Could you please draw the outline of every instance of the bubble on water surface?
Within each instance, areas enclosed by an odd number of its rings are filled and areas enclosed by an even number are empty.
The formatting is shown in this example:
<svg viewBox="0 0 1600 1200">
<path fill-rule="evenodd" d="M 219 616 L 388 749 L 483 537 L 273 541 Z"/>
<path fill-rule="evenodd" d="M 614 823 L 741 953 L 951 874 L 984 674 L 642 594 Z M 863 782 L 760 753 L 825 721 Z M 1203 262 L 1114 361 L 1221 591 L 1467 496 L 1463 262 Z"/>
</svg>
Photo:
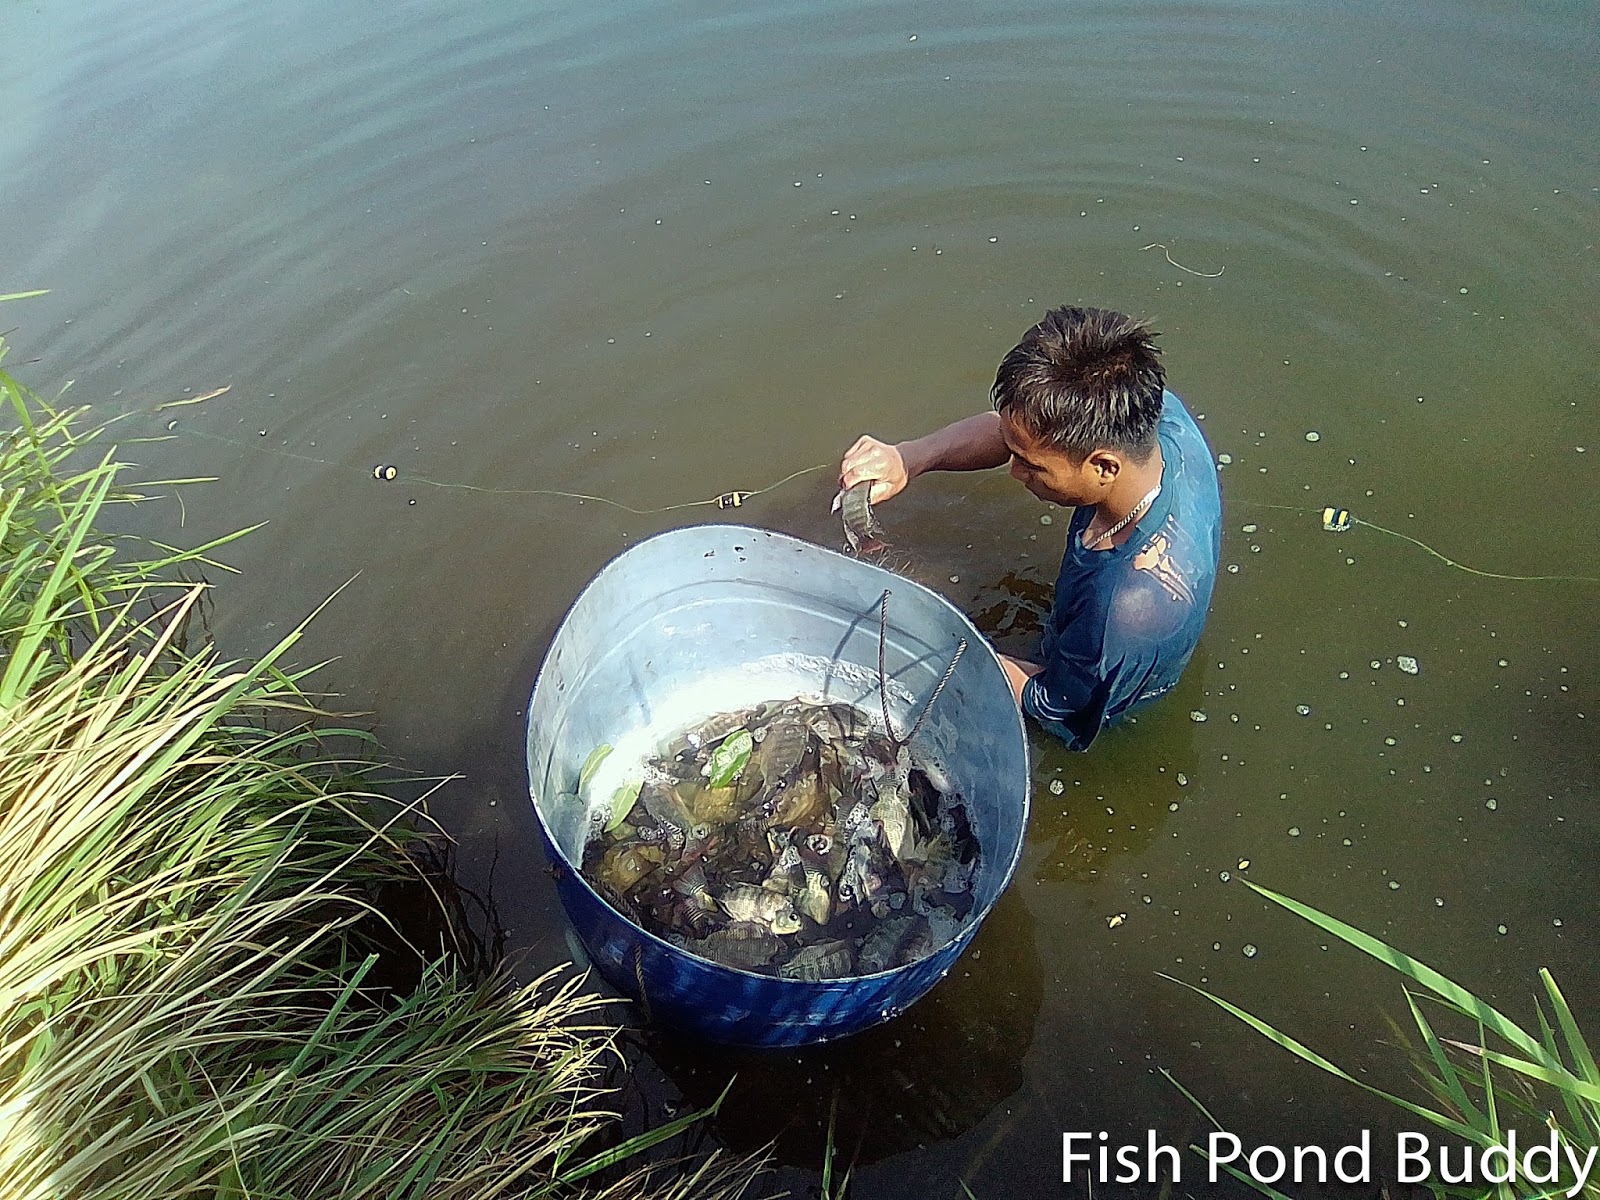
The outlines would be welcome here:
<svg viewBox="0 0 1600 1200">
<path fill-rule="evenodd" d="M 1227 870 L 1223 870 L 1219 872 L 1219 880 L 1225 883 L 1231 881 L 1231 873 Z"/>
<path fill-rule="evenodd" d="M 1320 441 L 1321 433 L 1314 431 L 1308 431 L 1305 435 L 1305 440 L 1308 442 L 1316 442 Z"/>
</svg>

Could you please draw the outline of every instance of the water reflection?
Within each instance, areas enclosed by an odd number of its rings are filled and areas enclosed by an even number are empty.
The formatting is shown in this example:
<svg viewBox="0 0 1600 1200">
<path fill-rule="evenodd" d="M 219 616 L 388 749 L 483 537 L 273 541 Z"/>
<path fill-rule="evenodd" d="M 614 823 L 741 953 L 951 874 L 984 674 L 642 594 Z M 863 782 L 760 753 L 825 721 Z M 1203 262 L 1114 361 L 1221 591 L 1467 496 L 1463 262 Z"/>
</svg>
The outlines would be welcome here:
<svg viewBox="0 0 1600 1200">
<path fill-rule="evenodd" d="M 1024 657 L 1037 653 L 1037 646 L 1053 604 L 1054 587 L 1051 583 L 1020 571 L 1007 571 L 990 587 L 982 589 L 975 600 L 975 608 L 971 615 L 975 626 L 1008 653 Z M 1063 525 L 1070 518 L 1063 516 Z"/>
</svg>

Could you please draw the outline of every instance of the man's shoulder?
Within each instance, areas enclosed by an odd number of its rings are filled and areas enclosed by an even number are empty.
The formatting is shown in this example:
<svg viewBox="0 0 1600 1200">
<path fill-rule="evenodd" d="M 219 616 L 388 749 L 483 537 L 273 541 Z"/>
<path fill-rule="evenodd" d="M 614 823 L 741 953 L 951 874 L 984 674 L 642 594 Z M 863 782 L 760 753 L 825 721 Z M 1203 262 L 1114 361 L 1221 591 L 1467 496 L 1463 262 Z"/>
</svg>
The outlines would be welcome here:
<svg viewBox="0 0 1600 1200">
<path fill-rule="evenodd" d="M 1210 447 L 1198 422 L 1179 397 L 1170 391 L 1165 392 L 1159 434 L 1168 463 L 1178 519 L 1186 523 L 1199 519 L 1203 521 L 1220 519 L 1220 489 L 1216 463 Z"/>
<path fill-rule="evenodd" d="M 1210 452 L 1201 424 L 1177 394 L 1168 389 L 1163 392 L 1163 404 L 1158 428 L 1172 438 L 1176 438 L 1186 445 L 1193 444 L 1204 447 L 1206 456 L 1209 461 Z"/>
<path fill-rule="evenodd" d="M 1166 392 L 1162 418 L 1163 453 L 1167 457 L 1163 489 L 1170 489 L 1170 501 L 1162 520 L 1149 530 L 1119 579 L 1107 608 L 1112 630 L 1150 643 L 1190 635 L 1194 613 L 1208 606 L 1220 553 L 1221 507 L 1216 463 L 1195 418 L 1175 394 Z"/>
</svg>

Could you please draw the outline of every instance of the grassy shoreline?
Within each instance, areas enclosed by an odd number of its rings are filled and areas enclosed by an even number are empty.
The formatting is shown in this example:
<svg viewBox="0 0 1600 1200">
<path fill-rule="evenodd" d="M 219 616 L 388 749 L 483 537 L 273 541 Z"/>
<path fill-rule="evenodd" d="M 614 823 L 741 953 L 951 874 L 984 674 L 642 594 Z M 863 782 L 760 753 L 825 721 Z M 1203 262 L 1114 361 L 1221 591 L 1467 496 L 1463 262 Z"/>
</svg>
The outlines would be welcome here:
<svg viewBox="0 0 1600 1200">
<path fill-rule="evenodd" d="M 523 986 L 486 957 L 406 944 L 386 915 L 382 896 L 400 886 L 424 895 L 443 929 L 455 927 L 448 890 L 423 865 L 431 840 L 419 813 L 380 789 L 370 737 L 331 726 L 300 688 L 307 672 L 288 665 L 303 625 L 257 660 L 226 661 L 203 633 L 206 586 L 184 577 L 210 565 L 221 542 L 183 552 L 103 534 L 106 506 L 134 499 L 113 452 L 96 456 L 100 432 L 81 428 L 82 413 L 57 413 L 0 371 L 0 476 L 0 1193 L 17 1199 L 176 1197 L 734 1197 L 746 1191 L 758 1165 L 719 1157 L 639 1167 L 633 1156 L 685 1128 L 689 1119 L 622 1143 L 607 1105 L 606 1070 L 618 1061 L 617 1032 L 578 978 L 556 972 Z"/>
</svg>

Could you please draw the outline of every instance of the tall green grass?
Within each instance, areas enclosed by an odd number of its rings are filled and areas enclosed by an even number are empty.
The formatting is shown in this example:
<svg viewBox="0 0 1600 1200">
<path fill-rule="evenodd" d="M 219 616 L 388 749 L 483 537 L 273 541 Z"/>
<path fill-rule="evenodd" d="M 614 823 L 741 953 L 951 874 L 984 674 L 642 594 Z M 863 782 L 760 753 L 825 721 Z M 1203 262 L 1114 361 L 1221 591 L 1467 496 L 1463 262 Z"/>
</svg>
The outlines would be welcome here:
<svg viewBox="0 0 1600 1200">
<path fill-rule="evenodd" d="M 756 1165 L 716 1157 L 650 1169 L 615 1165 L 684 1128 L 693 1117 L 620 1144 L 605 1082 L 618 1057 L 616 1033 L 578 979 L 551 974 L 528 986 L 447 947 L 413 946 L 411 982 L 378 984 L 399 939 L 382 901 L 398 885 L 420 888 L 442 920 L 451 907 L 418 856 L 430 841 L 421 815 L 381 793 L 364 734 L 327 727 L 289 663 L 303 625 L 257 660 L 226 660 L 204 635 L 205 571 L 217 544 L 186 551 L 114 539 L 101 532 L 106 506 L 136 499 L 123 468 L 76 413 L 54 411 L 0 371 L 0 405 L 16 426 L 0 439 L 0 1194 L 14 1200 L 212 1197 L 258 1200 L 573 1196 L 711 1198 L 740 1195 Z"/>
<path fill-rule="evenodd" d="M 1544 1001 L 1535 1000 L 1536 1029 L 1530 1030 L 1426 964 L 1336 918 L 1246 880 L 1252 890 L 1393 969 L 1399 975 L 1412 1026 L 1410 1032 L 1391 1022 L 1396 1042 L 1427 1095 L 1421 1102 L 1356 1077 L 1297 1039 L 1213 993 L 1184 983 L 1304 1062 L 1379 1097 L 1410 1115 L 1479 1150 L 1506 1145 L 1506 1130 L 1518 1128 L 1524 1150 L 1533 1131 L 1547 1128 L 1556 1134 L 1563 1172 L 1559 1184 L 1539 1184 L 1522 1178 L 1494 1187 L 1429 1183 L 1430 1190 L 1440 1196 L 1548 1197 L 1566 1195 L 1576 1182 L 1564 1152 L 1570 1147 L 1581 1161 L 1600 1141 L 1600 1068 L 1568 1002 L 1549 970 L 1540 969 Z M 1580 1192 L 1588 1200 L 1600 1200 L 1600 1173 L 1597 1169 Z M 1280 1194 L 1225 1166 L 1231 1173 L 1270 1196 Z"/>
</svg>

